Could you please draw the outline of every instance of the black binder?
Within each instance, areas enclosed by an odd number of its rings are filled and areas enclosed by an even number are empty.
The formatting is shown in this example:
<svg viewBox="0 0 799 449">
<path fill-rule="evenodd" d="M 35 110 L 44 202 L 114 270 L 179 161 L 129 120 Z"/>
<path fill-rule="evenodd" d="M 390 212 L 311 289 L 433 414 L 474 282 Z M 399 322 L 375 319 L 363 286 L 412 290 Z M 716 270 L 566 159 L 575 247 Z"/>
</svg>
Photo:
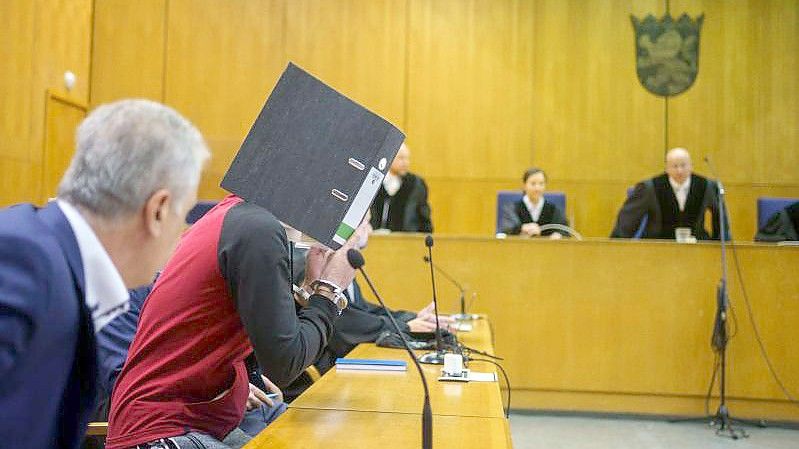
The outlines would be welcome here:
<svg viewBox="0 0 799 449">
<path fill-rule="evenodd" d="M 281 221 L 330 248 L 337 249 L 346 241 L 365 215 L 405 137 L 396 127 L 323 83 L 294 64 L 289 63 L 252 127 L 221 183 L 222 188 L 270 211 Z"/>
</svg>

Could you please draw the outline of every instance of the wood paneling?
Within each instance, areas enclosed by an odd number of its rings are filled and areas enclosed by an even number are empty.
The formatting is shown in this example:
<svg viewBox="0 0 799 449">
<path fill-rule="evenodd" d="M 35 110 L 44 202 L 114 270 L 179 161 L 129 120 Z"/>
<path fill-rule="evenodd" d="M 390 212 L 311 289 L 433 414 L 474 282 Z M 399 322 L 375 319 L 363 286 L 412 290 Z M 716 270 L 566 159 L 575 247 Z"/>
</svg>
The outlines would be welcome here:
<svg viewBox="0 0 799 449">
<path fill-rule="evenodd" d="M 32 126 L 31 108 L 33 85 L 32 75 L 34 59 L 32 55 L 34 24 L 34 3 L 27 0 L 0 1 L 0 40 L 6 44 L 0 46 L 0 58 L 4 63 L 6 74 L 0 78 L 0 99 L 2 99 L 3 116 L 0 122 L 0 159 L 28 162 L 30 149 L 29 140 Z M 13 199 L 15 195 L 7 190 L 1 194 Z M 3 171 L 0 179 L 12 174 Z"/>
<path fill-rule="evenodd" d="M 359 0 L 341 0 L 333 2 L 324 0 L 298 0 L 286 2 L 286 16 L 285 45 L 287 58 L 310 72 L 354 100 L 400 127 L 405 125 L 404 109 L 406 66 L 406 0 L 374 0 L 367 3 Z"/>
<path fill-rule="evenodd" d="M 0 3 L 0 37 L 5 43 L 0 51 L 0 59 L 4 61 L 6 74 L 0 82 L 0 97 L 2 101 L 2 119 L 0 123 L 0 177 L 3 181 L 3 191 L 0 195 L 0 206 L 18 202 L 38 202 L 41 194 L 43 142 L 45 131 L 45 106 L 48 89 L 84 103 L 88 96 L 92 0 L 19 1 L 12 0 Z M 68 69 L 76 74 L 76 83 L 72 91 L 67 94 L 62 76 Z"/>
<path fill-rule="evenodd" d="M 92 57 L 91 104 L 95 106 L 123 98 L 147 98 L 158 101 L 163 101 L 164 50 L 166 36 L 165 32 L 166 0 L 145 0 L 133 2 L 122 0 L 95 0 Z"/>
<path fill-rule="evenodd" d="M 533 80 L 533 2 L 518 0 L 455 0 L 433 1 L 411 0 L 409 14 L 408 52 L 407 133 L 414 160 L 412 169 L 429 178 L 513 179 L 530 163 L 532 151 Z M 460 210 L 464 224 L 473 220 L 466 210 Z M 443 226 L 442 231 L 451 232 L 456 230 Z M 446 203 L 434 207 L 450 208 Z"/>
<path fill-rule="evenodd" d="M 705 154 L 711 155 L 721 178 L 731 183 L 761 183 L 799 187 L 799 80 L 796 74 L 799 69 L 799 8 L 794 1 L 725 2 L 693 1 L 672 1 L 673 11 L 686 11 L 693 15 L 704 12 L 705 18 L 702 32 L 699 77 L 692 88 L 670 102 L 670 142 L 695 150 L 695 165 L 698 171 L 709 172 L 700 157 Z"/>
<path fill-rule="evenodd" d="M 205 136 L 212 150 L 212 159 L 201 183 L 199 197 L 204 198 L 219 198 L 223 192 L 217 186 L 286 64 L 283 47 L 283 22 L 285 2 L 273 0 L 222 2 L 212 0 L 169 0 L 168 5 L 168 21 L 166 45 L 165 102 L 189 118 Z"/>
<path fill-rule="evenodd" d="M 755 196 L 761 193 L 799 196 L 799 92 L 796 75 L 799 50 L 799 4 L 791 0 L 760 0 L 733 2 L 675 0 L 670 2 L 672 15 L 705 13 L 700 50 L 699 78 L 691 89 L 669 101 L 668 130 L 665 123 L 665 101 L 641 88 L 635 74 L 635 48 L 630 15 L 664 14 L 664 0 L 625 1 L 617 0 L 383 0 L 368 2 L 353 0 L 245 0 L 231 1 L 147 0 L 134 5 L 118 0 L 96 0 L 94 13 L 91 105 L 133 95 L 164 100 L 194 121 L 209 141 L 215 156 L 201 183 L 200 195 L 211 199 L 224 195 L 217 184 L 286 62 L 291 59 L 404 129 L 413 153 L 412 169 L 428 180 L 437 233 L 493 233 L 495 192 L 501 188 L 517 188 L 519 172 L 534 164 L 548 170 L 551 188 L 567 192 L 568 213 L 584 236 L 607 236 L 629 185 L 662 171 L 665 142 L 685 146 L 694 154 L 697 172 L 709 173 L 700 157 L 710 153 L 729 188 L 734 234 L 749 239 L 754 233 Z M 17 75 L 0 81 L 5 113 L 0 128 L 0 157 L 40 164 L 45 88 L 60 89 L 65 69 L 78 73 L 78 85 L 70 95 L 81 102 L 87 99 L 91 1 L 13 1 L 0 4 L 6 44 L 0 54 Z M 23 201 L 26 191 L 38 191 L 39 185 L 5 194 Z"/>
<path fill-rule="evenodd" d="M 490 315 L 496 337 L 495 348 L 509 374 L 514 388 L 547 398 L 543 403 L 526 402 L 526 407 L 650 413 L 700 414 L 713 362 L 710 340 L 715 304 L 715 288 L 720 275 L 718 244 L 683 245 L 666 242 L 620 241 L 560 241 L 439 236 L 433 251 L 437 263 L 467 287 L 469 300 L 476 293 L 471 311 Z M 799 279 L 794 272 L 799 263 L 799 249 L 749 244 L 736 249 L 751 304 L 765 345 L 777 372 L 796 395 L 799 360 L 792 356 L 799 348 L 799 340 L 794 323 L 799 317 Z M 729 346 L 728 395 L 742 400 L 737 412 L 750 416 L 799 420 L 799 409 L 786 407 L 784 396 L 771 378 L 754 339 L 732 257 L 729 251 L 730 296 L 737 320 L 737 331 Z M 417 310 L 431 298 L 430 274 L 421 257 L 426 253 L 422 235 L 373 236 L 366 251 L 367 269 L 390 308 Z M 458 291 L 438 276 L 440 308 L 445 311 L 458 310 Z M 641 407 L 646 398 L 653 398 L 664 408 Z"/>
<path fill-rule="evenodd" d="M 44 204 L 48 199 L 56 196 L 58 186 L 74 154 L 76 130 L 81 121 L 87 116 L 87 106 L 48 92 L 45 116 L 46 123 L 43 150 L 43 164 L 40 201 Z"/>
<path fill-rule="evenodd" d="M 637 2 L 561 0 L 543 0 L 535 3 L 534 115 L 530 125 L 534 128 L 534 163 L 548 170 L 552 180 L 577 181 L 630 181 L 647 176 L 662 166 L 664 123 L 662 100 L 646 91 L 638 82 L 635 69 L 635 42 L 629 14 L 657 13 L 662 6 L 660 1 Z"/>
</svg>

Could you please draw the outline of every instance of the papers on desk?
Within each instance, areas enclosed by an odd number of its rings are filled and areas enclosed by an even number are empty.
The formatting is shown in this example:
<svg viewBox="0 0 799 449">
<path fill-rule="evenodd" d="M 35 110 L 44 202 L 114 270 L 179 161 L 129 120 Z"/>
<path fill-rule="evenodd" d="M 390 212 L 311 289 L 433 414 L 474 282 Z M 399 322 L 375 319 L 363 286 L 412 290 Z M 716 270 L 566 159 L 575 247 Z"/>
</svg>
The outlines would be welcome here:
<svg viewBox="0 0 799 449">
<path fill-rule="evenodd" d="M 456 322 L 450 325 L 450 327 L 456 331 L 461 332 L 471 332 L 473 328 L 473 325 L 468 323 L 460 322 Z"/>
<path fill-rule="evenodd" d="M 407 365 L 406 361 L 396 360 L 358 359 L 346 358 L 338 358 L 336 361 L 336 370 L 350 370 L 373 371 L 407 371 Z"/>
<path fill-rule="evenodd" d="M 497 377 L 496 373 L 489 372 L 485 373 L 470 371 L 469 376 L 469 382 L 497 382 Z"/>
<path fill-rule="evenodd" d="M 496 373 L 490 373 L 492 372 L 484 373 L 471 371 L 470 369 L 463 369 L 463 376 L 453 376 L 447 375 L 442 369 L 442 375 L 438 379 L 439 381 L 456 382 L 496 382 L 497 378 Z"/>
</svg>

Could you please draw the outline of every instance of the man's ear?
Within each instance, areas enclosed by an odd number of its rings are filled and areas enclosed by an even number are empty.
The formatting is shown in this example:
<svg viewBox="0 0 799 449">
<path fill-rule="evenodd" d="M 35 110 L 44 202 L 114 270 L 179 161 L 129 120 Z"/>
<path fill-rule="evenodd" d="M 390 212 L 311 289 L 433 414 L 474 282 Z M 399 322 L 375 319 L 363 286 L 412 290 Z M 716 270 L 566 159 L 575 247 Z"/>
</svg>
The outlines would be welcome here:
<svg viewBox="0 0 799 449">
<path fill-rule="evenodd" d="M 163 231 L 163 227 L 164 221 L 172 206 L 172 200 L 170 192 L 165 189 L 159 189 L 151 195 L 145 203 L 144 214 L 144 221 L 147 232 L 154 237 L 159 237 Z"/>
</svg>

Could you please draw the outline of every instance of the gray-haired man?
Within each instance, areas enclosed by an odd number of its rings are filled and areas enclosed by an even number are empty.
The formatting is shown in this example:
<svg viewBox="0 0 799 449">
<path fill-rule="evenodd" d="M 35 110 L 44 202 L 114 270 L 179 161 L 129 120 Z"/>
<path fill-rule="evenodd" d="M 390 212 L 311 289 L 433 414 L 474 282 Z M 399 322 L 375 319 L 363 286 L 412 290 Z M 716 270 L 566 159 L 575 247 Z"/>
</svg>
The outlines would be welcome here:
<svg viewBox="0 0 799 449">
<path fill-rule="evenodd" d="M 26 203 L 0 210 L 0 441 L 11 447 L 75 448 L 79 444 L 94 404 L 96 383 L 95 332 L 127 308 L 128 288 L 146 284 L 175 247 L 187 211 L 195 202 L 201 168 L 210 154 L 198 130 L 171 108 L 147 100 L 127 100 L 99 107 L 78 128 L 76 152 L 60 185 L 57 199 L 40 209 Z"/>
</svg>

